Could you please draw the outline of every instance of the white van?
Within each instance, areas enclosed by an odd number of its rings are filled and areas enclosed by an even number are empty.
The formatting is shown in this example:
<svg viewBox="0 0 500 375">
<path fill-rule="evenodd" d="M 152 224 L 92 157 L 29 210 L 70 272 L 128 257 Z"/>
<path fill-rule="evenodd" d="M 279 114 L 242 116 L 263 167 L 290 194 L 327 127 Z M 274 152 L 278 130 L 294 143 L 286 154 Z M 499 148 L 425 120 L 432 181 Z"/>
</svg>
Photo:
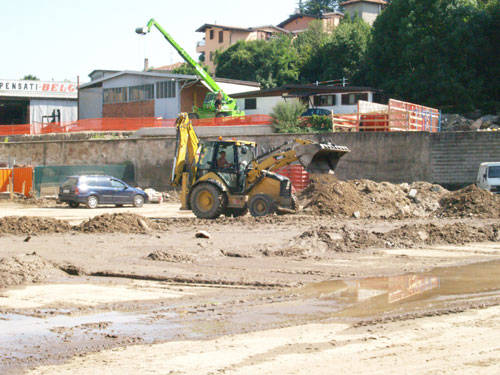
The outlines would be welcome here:
<svg viewBox="0 0 500 375">
<path fill-rule="evenodd" d="M 480 164 L 476 182 L 476 185 L 481 188 L 495 193 L 500 194 L 500 162 L 486 162 Z"/>
</svg>

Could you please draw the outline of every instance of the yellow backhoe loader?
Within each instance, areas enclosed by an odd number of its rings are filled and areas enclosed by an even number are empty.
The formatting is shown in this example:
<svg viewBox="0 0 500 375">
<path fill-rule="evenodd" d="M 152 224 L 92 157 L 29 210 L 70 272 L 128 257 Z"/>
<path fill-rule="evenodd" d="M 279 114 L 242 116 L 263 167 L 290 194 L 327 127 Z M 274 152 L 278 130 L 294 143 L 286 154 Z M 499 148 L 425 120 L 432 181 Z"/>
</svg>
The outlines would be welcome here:
<svg viewBox="0 0 500 375">
<path fill-rule="evenodd" d="M 292 187 L 289 179 L 273 172 L 296 161 L 300 162 L 306 170 L 312 173 L 332 173 L 341 157 L 350 151 L 347 147 L 330 144 L 321 144 L 308 140 L 296 139 L 292 142 L 288 142 L 260 156 L 255 156 L 256 146 L 254 142 L 238 140 L 224 140 L 200 142 L 195 132 L 187 113 L 181 113 L 176 121 L 177 134 L 176 149 L 171 181 L 173 186 L 181 186 L 181 209 L 191 209 L 198 218 L 215 219 L 222 214 L 235 217 L 244 215 L 249 211 L 254 216 L 263 216 L 275 213 L 290 213 L 297 209 L 296 199 L 292 193 Z"/>
</svg>

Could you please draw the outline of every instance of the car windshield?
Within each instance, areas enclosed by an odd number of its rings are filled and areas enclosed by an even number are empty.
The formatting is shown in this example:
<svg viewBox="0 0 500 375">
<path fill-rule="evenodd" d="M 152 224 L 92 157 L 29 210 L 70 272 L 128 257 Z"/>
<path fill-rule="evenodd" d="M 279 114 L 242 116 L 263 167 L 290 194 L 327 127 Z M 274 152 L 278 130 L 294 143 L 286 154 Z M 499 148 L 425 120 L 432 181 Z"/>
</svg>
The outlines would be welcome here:
<svg viewBox="0 0 500 375">
<path fill-rule="evenodd" d="M 63 182 L 62 187 L 67 187 L 76 186 L 78 179 L 74 177 L 69 177 L 71 178 L 68 178 Z"/>
<path fill-rule="evenodd" d="M 488 169 L 488 178 L 500 178 L 500 166 L 490 166 Z"/>
</svg>

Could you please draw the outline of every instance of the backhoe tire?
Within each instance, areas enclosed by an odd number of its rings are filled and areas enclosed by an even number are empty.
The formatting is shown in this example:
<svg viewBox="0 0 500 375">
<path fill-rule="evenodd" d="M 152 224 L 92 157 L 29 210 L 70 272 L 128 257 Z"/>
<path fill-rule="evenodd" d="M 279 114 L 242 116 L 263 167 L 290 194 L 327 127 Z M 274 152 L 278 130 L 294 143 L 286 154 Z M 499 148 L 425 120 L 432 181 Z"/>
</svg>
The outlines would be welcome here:
<svg viewBox="0 0 500 375">
<path fill-rule="evenodd" d="M 188 115 L 189 119 L 199 119 L 199 115 L 196 113 L 189 113 Z"/>
<path fill-rule="evenodd" d="M 236 217 L 240 217 L 246 215 L 248 212 L 248 207 L 244 206 L 246 207 L 240 208 L 227 208 L 224 213 L 225 216 L 228 217 L 232 217 L 230 216 Z"/>
<path fill-rule="evenodd" d="M 271 197 L 265 194 L 257 194 L 251 198 L 248 205 L 251 215 L 255 217 L 265 216 L 274 213 L 275 209 L 275 205 Z"/>
<path fill-rule="evenodd" d="M 220 112 L 215 115 L 216 118 L 227 117 L 229 116 L 229 114 L 225 112 Z"/>
<path fill-rule="evenodd" d="M 210 183 L 201 183 L 193 188 L 190 197 L 190 205 L 193 212 L 198 218 L 210 219 L 214 219 L 220 216 L 225 211 L 227 202 L 224 193 L 216 186 Z"/>
</svg>

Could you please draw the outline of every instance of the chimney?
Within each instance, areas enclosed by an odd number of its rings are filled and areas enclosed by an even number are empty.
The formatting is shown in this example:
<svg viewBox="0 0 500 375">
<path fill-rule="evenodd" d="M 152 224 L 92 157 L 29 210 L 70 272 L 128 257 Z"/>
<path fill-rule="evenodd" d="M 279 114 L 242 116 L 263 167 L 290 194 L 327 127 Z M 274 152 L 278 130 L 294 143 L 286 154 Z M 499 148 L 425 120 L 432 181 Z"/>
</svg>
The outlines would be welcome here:
<svg viewBox="0 0 500 375">
<path fill-rule="evenodd" d="M 144 70 L 145 72 L 148 71 L 149 67 L 149 62 L 148 58 L 145 58 L 144 61 Z"/>
</svg>

